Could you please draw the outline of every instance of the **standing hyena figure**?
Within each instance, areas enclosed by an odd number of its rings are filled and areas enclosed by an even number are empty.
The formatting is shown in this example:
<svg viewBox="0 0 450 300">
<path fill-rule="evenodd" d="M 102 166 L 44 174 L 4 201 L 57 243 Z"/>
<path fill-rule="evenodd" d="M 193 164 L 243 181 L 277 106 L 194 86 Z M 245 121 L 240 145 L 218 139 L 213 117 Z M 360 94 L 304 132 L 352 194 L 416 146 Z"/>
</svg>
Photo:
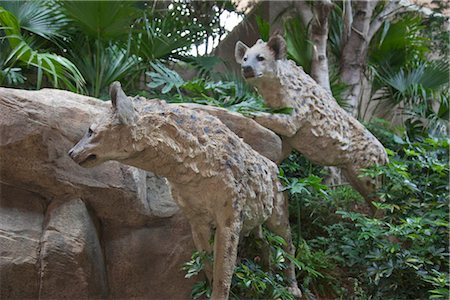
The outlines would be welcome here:
<svg viewBox="0 0 450 300">
<path fill-rule="evenodd" d="M 266 43 L 259 39 L 251 49 L 240 41 L 236 44 L 235 53 L 236 60 L 241 66 L 243 75 L 249 83 L 255 86 L 268 105 L 273 108 L 292 107 L 292 114 L 277 114 L 261 113 L 254 118 L 256 122 L 280 135 L 283 140 L 284 153 L 287 154 L 294 148 L 311 160 L 322 165 L 340 167 L 352 186 L 370 203 L 374 199 L 372 195 L 376 186 L 373 180 L 359 177 L 360 170 L 377 164 L 381 165 L 388 162 L 386 151 L 380 142 L 361 124 L 339 106 L 329 93 L 325 90 L 292 61 L 286 59 L 286 43 L 281 36 L 275 35 Z"/>
<path fill-rule="evenodd" d="M 245 236 L 265 222 L 269 228 L 287 241 L 286 252 L 294 255 L 288 219 L 287 204 L 280 189 L 280 184 L 277 178 L 278 170 L 276 164 L 256 152 L 216 118 L 205 113 L 167 104 L 163 101 L 154 100 L 135 108 L 132 101 L 124 94 L 119 83 L 115 81 L 110 88 L 113 110 L 99 122 L 91 125 L 84 137 L 69 151 L 70 157 L 83 167 L 92 167 L 109 160 L 114 160 L 149 171 L 167 178 L 171 186 L 173 197 L 185 214 L 191 226 L 194 243 L 198 251 L 214 252 L 214 268 L 207 267 L 206 273 L 213 286 L 212 299 L 227 299 L 237 254 L 237 248 L 240 237 Z M 286 272 L 291 285 L 290 290 L 297 297 L 302 296 L 296 284 L 294 267 L 291 263 Z M 209 243 L 214 234 L 214 246 Z"/>
</svg>

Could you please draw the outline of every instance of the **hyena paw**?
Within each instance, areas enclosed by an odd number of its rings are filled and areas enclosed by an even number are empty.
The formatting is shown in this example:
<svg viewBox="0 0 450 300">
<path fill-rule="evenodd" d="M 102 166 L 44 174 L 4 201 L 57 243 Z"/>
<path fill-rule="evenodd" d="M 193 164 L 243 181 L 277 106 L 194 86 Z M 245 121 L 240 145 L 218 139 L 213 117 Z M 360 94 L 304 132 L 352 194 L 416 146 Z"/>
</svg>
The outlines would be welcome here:
<svg viewBox="0 0 450 300">
<path fill-rule="evenodd" d="M 301 299 L 302 297 L 302 293 L 300 289 L 298 287 L 296 283 L 294 284 L 292 284 L 288 289 L 291 294 L 297 299 Z"/>
</svg>

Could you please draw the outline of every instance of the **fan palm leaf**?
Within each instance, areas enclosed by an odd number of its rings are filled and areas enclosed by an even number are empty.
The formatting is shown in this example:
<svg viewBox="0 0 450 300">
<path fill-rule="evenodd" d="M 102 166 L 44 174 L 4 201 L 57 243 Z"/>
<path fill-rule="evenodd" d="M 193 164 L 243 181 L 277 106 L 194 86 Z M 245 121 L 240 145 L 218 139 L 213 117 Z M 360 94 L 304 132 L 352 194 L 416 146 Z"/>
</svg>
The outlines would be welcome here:
<svg viewBox="0 0 450 300">
<path fill-rule="evenodd" d="M 55 38 L 63 38 L 62 32 L 64 32 L 63 28 L 67 25 L 68 20 L 65 15 L 61 11 L 60 6 L 54 1 L 38 1 L 0 1 L 0 6 L 11 13 L 16 17 L 17 21 L 22 29 L 48 40 L 55 40 Z"/>
<path fill-rule="evenodd" d="M 60 87 L 62 83 L 72 91 L 80 91 L 84 83 L 84 78 L 73 63 L 69 60 L 56 54 L 40 52 L 32 48 L 29 41 L 22 36 L 20 25 L 15 16 L 0 6 L 0 22 L 2 27 L 0 27 L 5 33 L 10 46 L 11 51 L 5 62 L 5 64 L 11 67 L 20 62 L 29 66 L 33 66 L 37 68 L 37 88 L 41 87 L 43 75 L 46 75 L 53 84 L 54 87 Z"/>
<path fill-rule="evenodd" d="M 87 93 L 93 97 L 102 98 L 108 94 L 108 88 L 111 83 L 115 81 L 119 81 L 127 77 L 129 78 L 140 74 L 138 69 L 139 61 L 137 57 L 131 55 L 124 49 L 116 45 L 104 46 L 100 41 L 96 41 L 92 47 L 96 50 L 88 51 L 90 45 L 83 43 L 78 47 L 71 50 L 69 54 L 73 62 L 75 63 L 86 80 Z M 83 51 L 87 52 L 84 56 L 79 54 Z"/>
<path fill-rule="evenodd" d="M 131 26 L 136 18 L 138 11 L 135 7 L 135 1 L 59 1 L 64 12 L 76 27 L 80 28 L 84 34 L 96 39 L 111 40 L 123 38 L 127 37 Z"/>
</svg>

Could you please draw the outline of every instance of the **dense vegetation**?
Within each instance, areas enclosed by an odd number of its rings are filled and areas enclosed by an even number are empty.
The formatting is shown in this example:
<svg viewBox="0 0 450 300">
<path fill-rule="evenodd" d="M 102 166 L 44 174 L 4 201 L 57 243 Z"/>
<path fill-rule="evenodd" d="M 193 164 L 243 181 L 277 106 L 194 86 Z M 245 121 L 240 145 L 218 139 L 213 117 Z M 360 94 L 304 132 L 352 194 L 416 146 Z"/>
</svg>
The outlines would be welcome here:
<svg viewBox="0 0 450 300">
<path fill-rule="evenodd" d="M 367 170 L 368 175 L 384 175 L 384 183 L 378 193 L 383 202 L 376 205 L 385 213 L 383 217 L 375 218 L 368 215 L 363 199 L 347 185 L 332 189 L 322 184 L 323 169 L 312 165 L 295 153 L 283 163 L 281 176 L 290 192 L 291 225 L 297 250 L 296 258 L 289 258 L 281 249 L 282 240 L 266 232 L 267 239 L 271 245 L 274 270 L 282 270 L 286 259 L 292 259 L 298 267 L 298 280 L 302 290 L 308 298 L 375 299 L 449 299 L 448 220 L 449 208 L 448 204 L 449 150 L 449 139 L 432 137 L 422 132 L 398 131 L 396 135 L 378 124 L 375 134 L 388 148 L 390 161 L 388 165 Z M 274 298 L 289 299 L 280 274 L 261 271 L 259 255 L 242 259 L 235 272 L 233 294 L 246 298 Z M 189 276 L 201 266 L 202 258 L 195 254 L 192 261 L 186 266 Z M 194 296 L 208 291 L 204 285 L 197 285 Z"/>
<path fill-rule="evenodd" d="M 360 111 L 358 115 L 389 151 L 390 164 L 366 170 L 366 175 L 383 177 L 383 184 L 377 192 L 382 201 L 375 205 L 384 212 L 379 218 L 371 217 L 363 200 L 349 185 L 327 186 L 322 183 L 327 170 L 313 164 L 296 152 L 282 163 L 280 177 L 290 195 L 290 218 L 297 254 L 291 258 L 281 249 L 284 240 L 265 230 L 265 241 L 250 238 L 240 250 L 241 257 L 233 278 L 232 298 L 292 299 L 281 275 L 287 259 L 296 263 L 299 285 L 308 299 L 406 299 L 449 299 L 449 216 L 448 62 L 445 55 L 448 48 L 448 34 L 440 30 L 443 20 L 440 16 L 426 17 L 409 11 L 385 23 L 370 44 L 368 56 L 368 78 L 371 82 L 371 92 L 368 98 L 372 112 Z M 202 47 L 204 40 L 219 40 L 226 34 L 219 20 L 221 12 L 235 9 L 229 2 L 218 1 L 200 2 L 182 0 L 173 2 L 170 6 L 151 1 L 135 3 L 131 1 L 105 2 L 98 1 L 76 2 L 49 0 L 22 2 L 0 1 L 0 85 L 36 89 L 46 86 L 68 89 L 101 98 L 107 98 L 107 88 L 112 81 L 121 80 L 129 94 L 137 93 L 174 102 L 191 102 L 219 106 L 248 115 L 262 111 L 269 111 L 258 94 L 244 83 L 238 74 L 213 72 L 214 67 L 222 62 L 219 58 L 208 56 L 189 56 L 187 50 Z M 297 18 L 287 18 L 285 24 L 289 58 L 309 71 L 312 53 L 305 28 Z M 340 97 L 347 87 L 334 75 L 339 65 L 341 23 L 340 14 L 342 7 L 336 4 L 329 26 L 330 83 L 333 94 L 343 107 L 347 103 Z M 203 253 L 196 253 L 184 267 L 188 277 L 196 276 L 211 257 Z M 271 271 L 263 265 L 260 252 L 261 243 L 269 243 L 271 250 Z M 209 286 L 200 280 L 193 288 L 193 297 L 209 294 Z M 260 17 L 258 22 L 262 38 L 268 39 L 270 25 Z M 197 75 L 192 79 L 183 79 L 175 69 L 195 70 Z M 391 124 L 391 115 L 383 113 L 395 110 L 401 115 L 395 126 Z M 430 53 L 442 53 L 431 60 Z M 377 120 L 376 115 L 388 118 Z M 272 113 L 290 113 L 286 110 Z"/>
</svg>

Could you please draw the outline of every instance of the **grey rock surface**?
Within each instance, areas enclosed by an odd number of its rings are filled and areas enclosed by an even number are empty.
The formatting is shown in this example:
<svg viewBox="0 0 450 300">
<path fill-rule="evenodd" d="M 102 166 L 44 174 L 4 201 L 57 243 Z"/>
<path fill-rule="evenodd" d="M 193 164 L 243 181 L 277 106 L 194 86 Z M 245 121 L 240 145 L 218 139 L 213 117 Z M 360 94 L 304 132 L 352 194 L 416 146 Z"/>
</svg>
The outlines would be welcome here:
<svg viewBox="0 0 450 300">
<path fill-rule="evenodd" d="M 88 298 L 107 299 L 189 299 L 193 281 L 185 279 L 181 268 L 183 263 L 188 260 L 194 248 L 189 225 L 173 200 L 166 179 L 145 171 L 115 162 L 109 162 L 95 168 L 87 169 L 80 167 L 66 153 L 83 135 L 89 126 L 101 114 L 110 108 L 110 103 L 65 91 L 49 89 L 34 91 L 0 88 L 0 299 L 84 299 Z M 251 120 L 219 110 L 218 116 L 224 123 L 227 118 L 232 130 L 249 128 L 254 132 L 253 141 L 244 133 L 240 136 L 252 146 L 268 152 L 281 148 L 279 138 Z"/>
<path fill-rule="evenodd" d="M 41 239 L 40 264 L 39 268 L 40 280 L 39 299 L 54 299 L 69 298 L 74 299 L 103 298 L 107 296 L 106 270 L 98 233 L 94 221 L 84 203 L 80 198 L 66 201 L 53 201 L 47 210 L 46 223 Z"/>
<path fill-rule="evenodd" d="M 0 88 L 0 254 L 0 299 L 118 298 L 163 299 L 187 299 L 193 283 L 184 279 L 180 269 L 193 250 L 189 225 L 171 199 L 169 189 L 164 179 L 139 169 L 111 162 L 94 169 L 85 169 L 79 166 L 68 157 L 67 152 L 84 133 L 89 125 L 100 113 L 109 108 L 110 103 L 64 91 L 47 89 L 39 91 L 30 91 Z M 129 276 L 125 277 L 121 270 L 128 270 Z"/>
</svg>

